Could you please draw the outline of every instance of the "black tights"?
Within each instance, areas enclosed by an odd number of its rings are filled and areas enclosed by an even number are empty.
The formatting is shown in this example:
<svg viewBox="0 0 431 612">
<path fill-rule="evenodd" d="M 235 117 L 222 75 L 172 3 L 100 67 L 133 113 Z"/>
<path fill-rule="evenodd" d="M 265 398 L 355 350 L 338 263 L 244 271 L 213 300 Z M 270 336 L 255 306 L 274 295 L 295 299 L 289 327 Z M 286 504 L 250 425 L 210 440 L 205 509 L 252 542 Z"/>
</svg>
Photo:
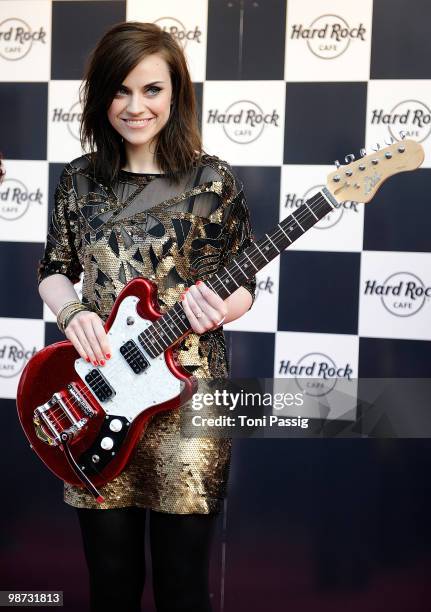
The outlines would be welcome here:
<svg viewBox="0 0 431 612">
<path fill-rule="evenodd" d="M 85 509 L 77 508 L 90 580 L 90 612 L 106 612 L 111 610 L 121 612 L 141 612 L 140 603 L 145 581 L 145 565 L 144 542 L 146 509 L 134 507 L 108 509 Z M 157 612 L 211 612 L 208 582 L 208 574 L 210 547 L 217 514 L 169 514 L 150 510 L 150 543 L 152 563 L 153 589 Z"/>
</svg>

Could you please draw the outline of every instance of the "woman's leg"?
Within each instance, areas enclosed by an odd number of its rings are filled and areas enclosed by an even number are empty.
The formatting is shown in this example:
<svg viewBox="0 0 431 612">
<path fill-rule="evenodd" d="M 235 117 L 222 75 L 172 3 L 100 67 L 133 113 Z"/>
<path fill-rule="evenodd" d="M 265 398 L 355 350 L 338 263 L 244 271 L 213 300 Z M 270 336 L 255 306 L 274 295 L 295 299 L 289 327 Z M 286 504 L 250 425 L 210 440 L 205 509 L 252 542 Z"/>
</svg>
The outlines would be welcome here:
<svg viewBox="0 0 431 612">
<path fill-rule="evenodd" d="M 85 555 L 89 572 L 90 588 L 90 606 L 91 612 L 106 612 L 112 610 L 124 612 L 141 612 L 140 603 L 145 581 L 145 525 L 146 509 L 135 507 L 108 509 L 85 509 L 77 508 L 83 541 Z"/>
<path fill-rule="evenodd" d="M 173 514 L 150 511 L 150 537 L 152 564 L 154 596 L 157 612 L 212 612 L 209 594 L 208 575 L 211 543 L 218 514 Z"/>
</svg>

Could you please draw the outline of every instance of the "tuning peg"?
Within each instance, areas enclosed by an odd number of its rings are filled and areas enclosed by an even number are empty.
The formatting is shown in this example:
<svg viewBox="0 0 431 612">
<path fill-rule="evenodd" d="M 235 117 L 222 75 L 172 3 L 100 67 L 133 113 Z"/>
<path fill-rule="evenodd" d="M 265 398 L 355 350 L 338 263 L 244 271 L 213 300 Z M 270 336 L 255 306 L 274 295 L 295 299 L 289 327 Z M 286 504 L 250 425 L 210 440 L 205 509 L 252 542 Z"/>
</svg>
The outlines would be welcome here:
<svg viewBox="0 0 431 612">
<path fill-rule="evenodd" d="M 385 138 L 385 144 L 389 146 L 393 144 L 395 140 L 394 137 L 391 136 L 390 141 L 389 143 Z"/>
<path fill-rule="evenodd" d="M 376 148 L 372 147 L 372 150 L 376 151 L 376 152 L 380 150 L 380 144 L 378 143 L 376 143 L 375 147 Z"/>
<path fill-rule="evenodd" d="M 360 151 L 360 156 L 362 157 L 366 156 L 366 150 L 365 148 L 361 148 Z"/>
<path fill-rule="evenodd" d="M 346 156 L 345 155 L 345 160 L 346 164 L 348 164 L 354 161 L 355 161 L 355 155 L 351 153 Z"/>
<path fill-rule="evenodd" d="M 338 170 L 339 166 L 340 168 L 340 164 L 339 160 L 335 160 L 334 163 L 334 164 Z"/>
<path fill-rule="evenodd" d="M 399 132 L 400 136 L 400 139 L 403 140 L 406 138 L 407 134 L 407 132 L 402 130 L 402 131 Z"/>
</svg>

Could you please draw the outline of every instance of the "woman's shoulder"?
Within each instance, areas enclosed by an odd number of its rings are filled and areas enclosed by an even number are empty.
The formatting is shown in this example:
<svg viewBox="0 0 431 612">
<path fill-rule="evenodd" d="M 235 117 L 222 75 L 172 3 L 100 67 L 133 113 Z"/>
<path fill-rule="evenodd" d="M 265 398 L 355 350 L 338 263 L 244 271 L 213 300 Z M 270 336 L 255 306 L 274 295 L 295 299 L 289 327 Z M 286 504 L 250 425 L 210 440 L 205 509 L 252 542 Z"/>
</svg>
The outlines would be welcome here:
<svg viewBox="0 0 431 612">
<path fill-rule="evenodd" d="M 70 172 L 74 173 L 88 170 L 92 165 L 94 161 L 94 154 L 90 153 L 85 154 L 80 156 L 72 160 L 65 165 Z"/>
<path fill-rule="evenodd" d="M 211 155 L 207 153 L 203 153 L 200 159 L 200 166 L 208 172 L 209 168 L 218 178 L 223 183 L 225 192 L 236 193 L 242 189 L 243 185 L 241 181 L 229 162 L 216 155 Z"/>
<path fill-rule="evenodd" d="M 211 167 L 215 170 L 220 174 L 227 172 L 233 173 L 232 168 L 229 163 L 225 160 L 221 159 L 218 155 L 212 155 L 204 152 L 201 156 L 199 165 L 203 167 Z"/>
</svg>

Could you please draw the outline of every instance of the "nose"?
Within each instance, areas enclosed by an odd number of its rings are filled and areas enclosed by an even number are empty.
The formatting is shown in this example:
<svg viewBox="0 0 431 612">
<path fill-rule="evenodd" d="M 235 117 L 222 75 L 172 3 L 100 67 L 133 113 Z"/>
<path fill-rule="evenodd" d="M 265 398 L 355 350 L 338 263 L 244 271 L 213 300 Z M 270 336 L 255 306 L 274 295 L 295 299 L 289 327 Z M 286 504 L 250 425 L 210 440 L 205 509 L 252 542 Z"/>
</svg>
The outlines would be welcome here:
<svg viewBox="0 0 431 612">
<path fill-rule="evenodd" d="M 142 114 L 145 112 L 146 108 L 145 102 L 143 97 L 139 93 L 130 95 L 129 102 L 127 108 L 128 112 L 132 114 Z"/>
</svg>

